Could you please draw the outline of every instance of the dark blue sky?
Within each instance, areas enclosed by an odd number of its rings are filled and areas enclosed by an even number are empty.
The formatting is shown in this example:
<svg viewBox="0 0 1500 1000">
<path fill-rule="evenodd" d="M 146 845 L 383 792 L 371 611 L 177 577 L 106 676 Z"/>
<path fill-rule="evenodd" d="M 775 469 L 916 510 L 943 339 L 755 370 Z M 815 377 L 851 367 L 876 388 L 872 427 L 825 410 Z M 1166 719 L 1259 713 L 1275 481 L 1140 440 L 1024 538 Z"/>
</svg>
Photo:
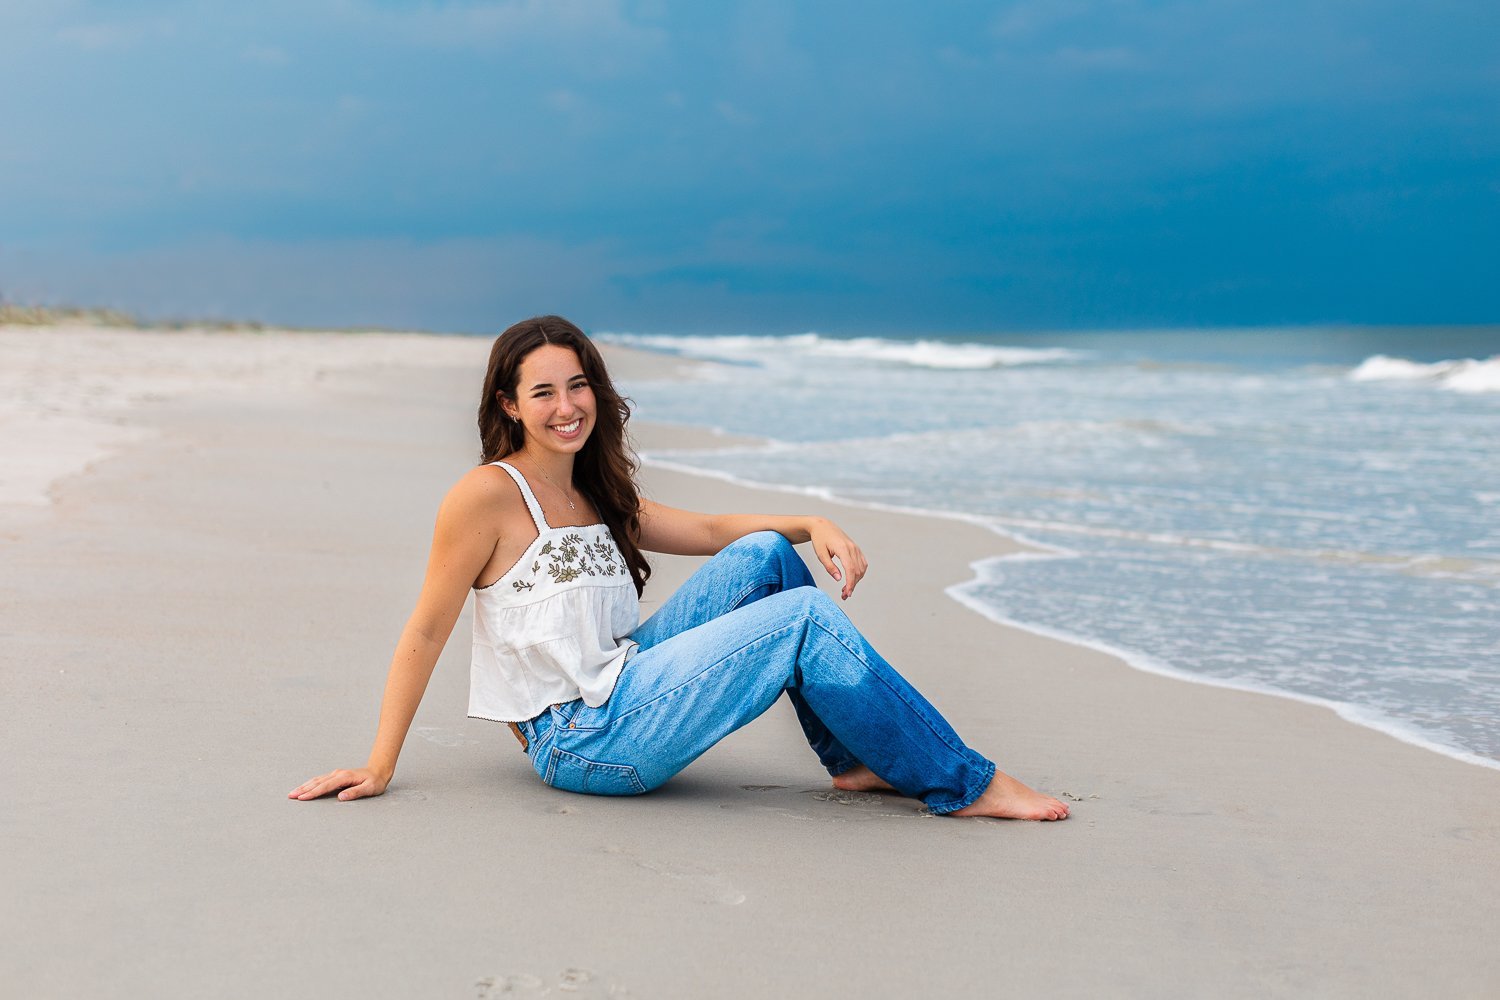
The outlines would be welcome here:
<svg viewBox="0 0 1500 1000">
<path fill-rule="evenodd" d="M 216 314 L 294 323 L 494 330 L 527 313 L 558 310 L 597 330 L 937 332 L 1042 328 L 1500 322 L 1500 6 L 1490 2 L 1312 2 L 732 3 L 696 2 L 413 3 L 339 0 L 229 4 L 160 0 L 9 0 L 0 7 L 0 293 L 12 299 L 114 304 L 151 314 Z"/>
</svg>

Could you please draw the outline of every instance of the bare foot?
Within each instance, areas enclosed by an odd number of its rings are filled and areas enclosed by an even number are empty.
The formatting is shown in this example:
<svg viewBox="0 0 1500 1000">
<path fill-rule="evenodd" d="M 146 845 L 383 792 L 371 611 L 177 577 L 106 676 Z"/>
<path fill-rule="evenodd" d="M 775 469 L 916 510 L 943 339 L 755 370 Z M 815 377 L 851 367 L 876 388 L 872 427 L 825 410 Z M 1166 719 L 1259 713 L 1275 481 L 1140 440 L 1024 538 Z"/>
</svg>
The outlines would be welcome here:
<svg viewBox="0 0 1500 1000">
<path fill-rule="evenodd" d="M 838 790 L 861 792 L 886 791 L 894 791 L 893 787 L 876 775 L 865 765 L 860 764 L 832 778 L 833 786 Z"/>
<path fill-rule="evenodd" d="M 978 816 L 1030 820 L 1059 820 L 1068 818 L 1069 808 L 1062 801 L 1038 792 L 998 770 L 991 783 L 976 801 L 968 806 L 947 815 L 956 816 Z"/>
</svg>

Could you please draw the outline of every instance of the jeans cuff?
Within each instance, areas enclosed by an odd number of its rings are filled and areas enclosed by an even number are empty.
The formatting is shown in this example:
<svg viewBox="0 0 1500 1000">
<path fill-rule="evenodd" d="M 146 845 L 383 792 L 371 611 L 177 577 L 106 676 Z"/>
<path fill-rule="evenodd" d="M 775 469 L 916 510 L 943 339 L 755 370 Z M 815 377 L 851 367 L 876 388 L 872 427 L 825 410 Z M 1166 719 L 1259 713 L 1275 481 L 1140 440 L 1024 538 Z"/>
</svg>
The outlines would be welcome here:
<svg viewBox="0 0 1500 1000">
<path fill-rule="evenodd" d="M 849 758 L 849 759 L 837 762 L 833 764 L 824 764 L 830 776 L 837 777 L 860 765 L 860 763 L 857 759 Z"/>
<path fill-rule="evenodd" d="M 992 782 L 997 769 L 994 763 L 984 758 L 980 758 L 984 765 L 982 771 L 983 776 L 982 780 L 976 783 L 976 788 L 960 799 L 936 803 L 923 800 L 927 808 L 933 815 L 944 815 L 967 807 L 979 798 Z"/>
</svg>

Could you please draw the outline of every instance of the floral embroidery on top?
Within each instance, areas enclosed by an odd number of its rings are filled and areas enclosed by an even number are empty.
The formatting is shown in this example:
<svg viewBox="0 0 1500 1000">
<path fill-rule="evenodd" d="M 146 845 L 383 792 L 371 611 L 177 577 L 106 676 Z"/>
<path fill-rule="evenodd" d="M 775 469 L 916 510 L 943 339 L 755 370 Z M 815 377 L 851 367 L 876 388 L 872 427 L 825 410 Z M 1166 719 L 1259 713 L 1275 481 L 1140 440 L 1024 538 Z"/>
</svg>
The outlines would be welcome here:
<svg viewBox="0 0 1500 1000">
<path fill-rule="evenodd" d="M 567 583 L 582 577 L 613 577 L 626 572 L 625 562 L 610 538 L 602 536 L 590 543 L 578 532 L 571 532 L 554 541 L 550 540 L 544 543 L 530 569 L 533 577 L 542 572 L 545 560 L 545 573 L 557 584 Z M 516 592 L 531 591 L 534 586 L 534 581 L 517 579 L 511 583 Z"/>
</svg>

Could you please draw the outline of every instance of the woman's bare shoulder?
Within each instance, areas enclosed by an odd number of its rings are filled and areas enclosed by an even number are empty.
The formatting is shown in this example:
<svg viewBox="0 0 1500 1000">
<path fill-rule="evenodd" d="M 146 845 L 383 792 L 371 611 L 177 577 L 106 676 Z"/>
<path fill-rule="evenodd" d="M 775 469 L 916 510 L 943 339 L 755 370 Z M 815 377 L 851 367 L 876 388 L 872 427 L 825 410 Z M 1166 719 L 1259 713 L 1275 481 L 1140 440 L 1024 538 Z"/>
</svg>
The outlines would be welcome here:
<svg viewBox="0 0 1500 1000">
<path fill-rule="evenodd" d="M 515 484 L 504 470 L 492 465 L 481 465 L 469 470 L 450 489 L 443 502 L 442 511 L 463 515 L 479 513 L 508 514 L 524 510 L 524 502 Z"/>
</svg>

